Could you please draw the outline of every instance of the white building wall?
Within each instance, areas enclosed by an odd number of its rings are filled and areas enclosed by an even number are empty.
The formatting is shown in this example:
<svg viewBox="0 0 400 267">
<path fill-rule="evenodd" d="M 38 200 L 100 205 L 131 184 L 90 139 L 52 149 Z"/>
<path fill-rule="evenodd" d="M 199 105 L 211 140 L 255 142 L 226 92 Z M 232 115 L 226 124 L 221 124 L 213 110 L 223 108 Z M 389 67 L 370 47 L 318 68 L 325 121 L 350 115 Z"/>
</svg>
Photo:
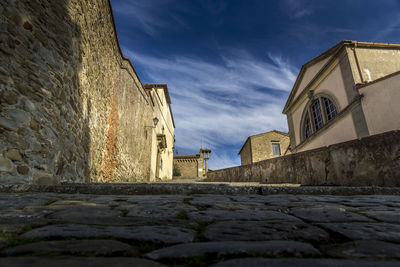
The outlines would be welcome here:
<svg viewBox="0 0 400 267">
<path fill-rule="evenodd" d="M 369 85 L 359 89 L 360 93 L 364 95 L 362 99 L 362 105 L 369 131 L 371 135 L 400 129 L 400 74 Z"/>
</svg>

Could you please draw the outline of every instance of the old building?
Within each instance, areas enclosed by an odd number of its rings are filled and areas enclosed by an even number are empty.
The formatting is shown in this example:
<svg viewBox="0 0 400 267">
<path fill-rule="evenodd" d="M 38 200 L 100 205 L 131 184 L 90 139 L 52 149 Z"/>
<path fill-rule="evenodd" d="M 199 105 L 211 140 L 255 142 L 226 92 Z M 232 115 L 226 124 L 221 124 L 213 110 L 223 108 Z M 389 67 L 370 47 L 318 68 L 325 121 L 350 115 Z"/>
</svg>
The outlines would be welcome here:
<svg viewBox="0 0 400 267">
<path fill-rule="evenodd" d="M 48 1 L 40 0 L 21 1 L 3 0 L 0 4 L 0 13 L 2 24 L 0 38 L 0 183 L 23 183 L 92 182 L 132 182 L 149 181 L 155 177 L 170 178 L 173 141 L 173 123 L 166 86 L 156 86 L 148 94 L 136 72 L 131 61 L 122 54 L 117 37 L 110 0 L 93 0 L 89 1 L 69 0 Z M 153 120 L 156 116 L 160 123 L 155 126 Z"/>
<path fill-rule="evenodd" d="M 289 134 L 275 130 L 268 132 L 259 134 L 248 137 L 245 142 L 238 154 L 240 155 L 241 159 L 241 165 L 245 165 L 276 157 L 278 157 L 286 154 L 289 146 Z"/>
<path fill-rule="evenodd" d="M 188 155 L 174 155 L 173 161 L 174 163 L 174 167 L 177 173 L 181 177 L 186 177 L 184 178 L 192 177 L 198 177 L 202 178 L 207 176 L 208 170 L 208 165 L 209 155 L 212 151 L 209 149 L 200 149 L 200 154 Z"/>
<path fill-rule="evenodd" d="M 343 41 L 330 49 L 303 65 L 284 108 L 283 113 L 287 115 L 290 139 L 290 148 L 292 152 L 298 152 L 377 134 L 393 130 L 400 129 L 400 107 L 398 103 L 400 99 L 400 45 L 394 44 L 373 43 L 350 41 Z"/>
<path fill-rule="evenodd" d="M 144 84 L 144 87 L 149 97 L 153 111 L 153 122 L 154 126 L 145 126 L 146 135 L 151 130 L 152 145 L 151 146 L 151 164 L 150 181 L 161 179 L 161 180 L 172 179 L 173 158 L 174 148 L 174 130 L 175 126 L 171 108 L 171 102 L 167 85 L 165 84 Z"/>
</svg>

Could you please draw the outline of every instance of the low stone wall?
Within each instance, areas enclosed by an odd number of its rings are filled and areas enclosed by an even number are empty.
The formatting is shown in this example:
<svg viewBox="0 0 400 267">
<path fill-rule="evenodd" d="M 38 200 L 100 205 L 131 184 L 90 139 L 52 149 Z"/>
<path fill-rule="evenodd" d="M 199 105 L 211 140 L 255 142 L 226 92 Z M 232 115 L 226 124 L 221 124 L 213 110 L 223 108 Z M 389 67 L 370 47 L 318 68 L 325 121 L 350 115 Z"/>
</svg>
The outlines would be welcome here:
<svg viewBox="0 0 400 267">
<path fill-rule="evenodd" d="M 400 186 L 400 131 L 389 132 L 333 145 L 290 155 L 274 159 L 267 160 L 247 165 L 230 168 L 209 172 L 206 181 L 215 182 L 254 182 L 277 183 L 292 183 L 306 185 L 331 185 L 354 186 Z"/>
</svg>

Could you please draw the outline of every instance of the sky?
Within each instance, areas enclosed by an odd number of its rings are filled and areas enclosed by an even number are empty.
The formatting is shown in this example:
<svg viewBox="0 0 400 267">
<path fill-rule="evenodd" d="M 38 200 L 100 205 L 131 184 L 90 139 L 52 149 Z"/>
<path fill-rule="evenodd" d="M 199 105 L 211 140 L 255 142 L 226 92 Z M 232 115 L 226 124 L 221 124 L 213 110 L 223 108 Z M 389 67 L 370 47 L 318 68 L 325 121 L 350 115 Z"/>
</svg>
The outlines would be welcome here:
<svg viewBox="0 0 400 267">
<path fill-rule="evenodd" d="M 180 154 L 198 154 L 201 147 L 211 149 L 209 168 L 215 170 L 240 165 L 239 151 L 248 136 L 276 129 L 282 131 L 288 130 L 286 117 L 282 111 L 301 66 L 342 40 L 349 40 L 390 43 L 400 43 L 400 0 L 248 0 L 111 0 L 116 24 L 118 38 L 124 55 L 130 59 L 143 83 L 167 83 L 172 102 L 171 106 L 175 121 L 176 151 Z"/>
</svg>

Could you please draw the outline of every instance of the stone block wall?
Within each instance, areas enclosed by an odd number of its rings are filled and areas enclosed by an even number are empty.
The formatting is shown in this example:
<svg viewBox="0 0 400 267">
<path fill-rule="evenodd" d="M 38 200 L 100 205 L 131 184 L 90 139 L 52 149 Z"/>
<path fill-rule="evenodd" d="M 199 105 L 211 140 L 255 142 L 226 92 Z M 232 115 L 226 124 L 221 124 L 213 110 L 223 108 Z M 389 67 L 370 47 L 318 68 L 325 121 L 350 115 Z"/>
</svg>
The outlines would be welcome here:
<svg viewBox="0 0 400 267">
<path fill-rule="evenodd" d="M 241 166 L 219 170 L 209 172 L 206 180 L 212 182 L 254 182 L 277 183 L 289 183 L 307 185 L 331 185 L 354 186 L 400 186 L 400 131 L 393 131 L 380 134 L 316 149 L 258 162 L 249 165 Z"/>
<path fill-rule="evenodd" d="M 74 0 L 31 0 L 27 1 L 11 0 L 2 0 L 0 6 L 0 183 L 53 183 L 62 181 L 75 182 L 101 182 L 118 181 L 125 182 L 145 181 L 149 178 L 151 137 L 145 135 L 144 125 L 151 125 L 152 112 L 140 81 L 130 62 L 123 57 L 118 44 L 109 0 L 92 0 L 88 1 Z"/>
<path fill-rule="evenodd" d="M 242 148 L 240 152 L 241 164 L 242 165 L 250 164 L 252 163 L 252 159 L 251 140 L 252 139 L 248 138 Z"/>
<path fill-rule="evenodd" d="M 257 162 L 275 157 L 280 156 L 280 155 L 273 155 L 272 143 L 276 143 L 280 145 L 281 154 L 282 156 L 288 148 L 290 141 L 289 136 L 278 132 L 272 131 L 265 134 L 258 135 L 252 137 L 251 141 L 251 145 L 252 157 L 253 162 Z M 278 142 L 272 142 L 276 140 Z"/>
<path fill-rule="evenodd" d="M 199 164 L 199 157 L 187 158 L 180 158 L 178 159 L 174 157 L 173 163 L 174 167 L 178 169 L 181 175 L 180 177 L 198 177 L 198 169 L 200 165 Z"/>
</svg>

